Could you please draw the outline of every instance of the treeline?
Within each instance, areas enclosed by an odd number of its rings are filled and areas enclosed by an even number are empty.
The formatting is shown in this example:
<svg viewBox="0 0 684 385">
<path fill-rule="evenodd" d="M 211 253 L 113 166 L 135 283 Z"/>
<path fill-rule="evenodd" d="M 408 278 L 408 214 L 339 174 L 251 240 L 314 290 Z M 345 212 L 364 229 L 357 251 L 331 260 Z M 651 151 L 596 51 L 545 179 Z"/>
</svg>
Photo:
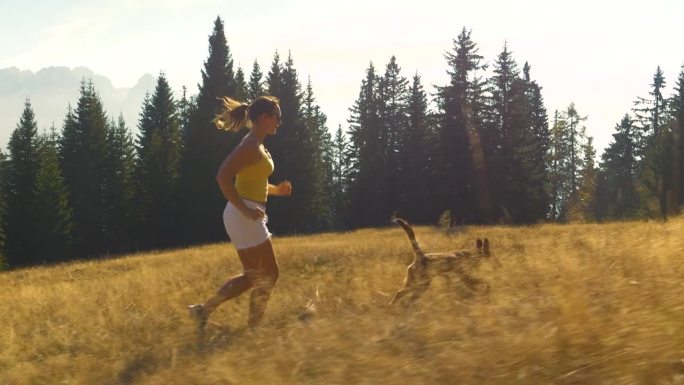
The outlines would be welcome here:
<svg viewBox="0 0 684 385">
<path fill-rule="evenodd" d="M 653 78 L 648 96 L 636 98 L 632 113 L 624 116 L 616 126 L 613 140 L 603 154 L 601 163 L 597 173 L 591 177 L 596 178 L 595 187 L 589 191 L 591 199 L 587 198 L 587 206 L 590 210 L 589 218 L 614 220 L 623 218 L 664 217 L 678 213 L 684 200 L 684 181 L 682 177 L 682 171 L 684 164 L 684 154 L 682 150 L 684 143 L 684 68 L 679 74 L 675 84 L 673 95 L 664 95 L 663 90 L 666 85 L 665 75 L 658 66 Z"/>
<path fill-rule="evenodd" d="M 198 95 L 189 95 L 185 89 L 180 100 L 175 99 L 164 72 L 159 75 L 155 89 L 145 97 L 137 124 L 138 134 L 134 137 L 122 117 L 109 117 L 91 81 L 83 80 L 78 101 L 68 109 L 60 130 L 54 127 L 47 133 L 40 133 L 30 101 L 26 102 L 23 114 L 11 137 L 6 155 L 0 152 L 1 199 L 0 222 L 0 256 L 5 266 L 16 267 L 129 252 L 226 240 L 221 216 L 225 202 L 214 177 L 220 164 L 248 130 L 233 133 L 217 130 L 211 122 L 221 107 L 219 98 L 227 95 L 246 102 L 266 93 L 280 97 L 284 120 L 279 134 L 267 140 L 267 145 L 277 164 L 273 181 L 288 179 L 296 186 L 296 193 L 285 203 L 274 199 L 269 208 L 270 226 L 275 233 L 315 231 L 332 228 L 332 213 L 325 195 L 330 192 L 331 144 L 325 117 L 315 99 L 311 81 L 303 87 L 291 56 L 283 61 L 277 52 L 266 74 L 256 61 L 247 77 L 241 68 L 235 69 L 221 18 L 217 18 L 209 42 L 209 55 L 204 65 Z"/>
<path fill-rule="evenodd" d="M 583 221 L 662 216 L 675 211 L 684 198 L 680 171 L 683 160 L 680 122 L 684 120 L 684 70 L 679 76 L 676 95 L 663 97 L 664 76 L 658 69 L 650 96 L 637 99 L 633 113 L 622 120 L 600 164 L 595 163 L 596 152 L 574 105 L 549 117 L 541 94 L 542 87 L 532 78 L 529 63 L 520 67 L 507 47 L 488 65 L 465 28 L 445 56 L 450 81 L 428 95 L 418 74 L 405 78 L 394 56 L 381 71 L 369 65 L 350 113 L 348 130 L 338 127 L 333 136 L 328 132 L 327 119 L 317 103 L 310 80 L 303 86 L 290 54 L 283 62 L 277 51 L 266 73 L 256 61 L 248 75 L 234 66 L 221 19 L 216 18 L 198 94 L 175 99 L 164 72 L 158 77 L 156 88 L 143 101 L 135 138 L 123 118 L 109 118 L 92 83 L 84 80 L 77 103 L 69 108 L 60 128 L 41 134 L 29 100 L 10 140 L 7 154 L 0 153 L 0 251 L 5 268 L 226 240 L 221 218 L 225 201 L 214 179 L 219 165 L 247 131 L 229 133 L 215 129 L 211 121 L 220 109 L 219 96 L 230 96 L 249 101 L 264 93 L 280 97 L 283 121 L 277 135 L 268 138 L 266 144 L 277 165 L 270 182 L 291 180 L 295 189 L 291 198 L 269 200 L 269 226 L 275 234 L 338 230 L 386 224 L 392 215 L 400 215 L 416 223 L 535 223 L 541 221 Z"/>
</svg>

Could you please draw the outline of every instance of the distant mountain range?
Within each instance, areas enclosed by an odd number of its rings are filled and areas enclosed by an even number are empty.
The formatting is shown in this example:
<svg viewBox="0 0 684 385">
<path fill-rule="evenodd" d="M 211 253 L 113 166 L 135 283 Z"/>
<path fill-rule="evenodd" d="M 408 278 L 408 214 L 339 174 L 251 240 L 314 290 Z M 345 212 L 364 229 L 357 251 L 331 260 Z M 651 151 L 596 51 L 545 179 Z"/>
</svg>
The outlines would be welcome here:
<svg viewBox="0 0 684 385">
<path fill-rule="evenodd" d="M 64 67 L 50 67 L 34 72 L 11 67 L 0 70 L 0 147 L 5 154 L 11 132 L 15 129 L 23 110 L 25 99 L 30 98 L 38 124 L 39 131 L 47 130 L 53 125 L 60 131 L 69 103 L 74 108 L 78 100 L 81 81 L 85 79 L 91 79 L 102 100 L 108 116 L 117 118 L 122 113 L 128 126 L 133 132 L 137 132 L 137 120 L 146 92 L 153 92 L 156 82 L 155 76 L 144 74 L 132 88 L 115 88 L 107 77 L 96 74 L 90 69 L 83 67 L 70 68 Z"/>
</svg>

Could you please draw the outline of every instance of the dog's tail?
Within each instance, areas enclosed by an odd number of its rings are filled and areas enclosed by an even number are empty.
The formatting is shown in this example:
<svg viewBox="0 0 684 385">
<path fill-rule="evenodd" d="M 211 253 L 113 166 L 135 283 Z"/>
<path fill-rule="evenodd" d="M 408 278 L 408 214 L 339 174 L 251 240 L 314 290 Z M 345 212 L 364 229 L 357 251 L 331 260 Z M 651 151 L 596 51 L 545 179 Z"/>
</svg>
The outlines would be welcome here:
<svg viewBox="0 0 684 385">
<path fill-rule="evenodd" d="M 415 237 L 413 230 L 409 224 L 404 220 L 400 218 L 394 218 L 394 222 L 400 225 L 404 229 L 408 236 L 409 240 L 410 240 L 417 259 L 420 259 L 425 257 L 424 253 L 418 244 Z"/>
</svg>

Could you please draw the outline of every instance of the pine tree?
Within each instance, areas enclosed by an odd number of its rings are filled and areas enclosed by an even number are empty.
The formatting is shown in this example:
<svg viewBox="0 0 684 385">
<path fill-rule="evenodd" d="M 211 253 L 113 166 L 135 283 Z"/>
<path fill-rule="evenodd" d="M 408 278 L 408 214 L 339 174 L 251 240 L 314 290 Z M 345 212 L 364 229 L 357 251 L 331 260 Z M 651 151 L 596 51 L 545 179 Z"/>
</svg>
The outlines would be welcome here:
<svg viewBox="0 0 684 385">
<path fill-rule="evenodd" d="M 321 198 L 320 177 L 311 174 L 316 166 L 317 156 L 316 129 L 306 124 L 302 89 L 291 54 L 284 65 L 280 65 L 277 52 L 267 79 L 269 94 L 279 97 L 282 116 L 282 122 L 277 134 L 267 138 L 265 144 L 272 155 L 275 163 L 275 169 L 270 178 L 271 183 L 275 184 L 285 180 L 290 180 L 295 190 L 289 199 L 273 199 L 269 201 L 269 212 L 273 214 L 270 224 L 276 232 L 300 232 L 312 230 L 321 223 L 317 217 L 320 210 L 312 208 L 318 206 Z M 314 113 L 312 110 L 310 114 L 313 120 Z"/>
<path fill-rule="evenodd" d="M 330 189 L 332 183 L 330 177 L 332 166 L 331 139 L 326 125 L 327 117 L 321 111 L 315 100 L 311 79 L 309 78 L 306 89 L 304 93 L 302 117 L 307 138 L 310 143 L 309 150 L 311 154 L 308 163 L 302 164 L 304 173 L 307 177 L 306 181 L 311 187 L 311 198 L 308 203 L 307 222 L 310 226 L 308 230 L 320 231 L 330 229 L 333 220 L 331 208 Z"/>
<path fill-rule="evenodd" d="M 643 155 L 647 148 L 653 145 L 657 137 L 665 122 L 665 111 L 667 107 L 662 92 L 666 84 L 663 72 L 659 66 L 658 66 L 651 85 L 650 98 L 645 98 L 639 97 L 635 103 L 634 112 L 642 135 L 641 140 L 641 150 Z"/>
<path fill-rule="evenodd" d="M 662 70 L 658 67 L 654 75 L 649 98 L 639 98 L 635 105 L 634 111 L 642 134 L 640 146 L 641 167 L 638 187 L 642 212 L 649 216 L 665 216 L 667 211 L 667 196 L 672 187 L 672 133 L 668 124 L 667 107 L 662 91 L 666 84 Z"/>
<path fill-rule="evenodd" d="M 504 193 L 501 199 L 502 205 L 515 223 L 534 223 L 544 218 L 548 210 L 549 198 L 546 188 L 547 180 L 547 171 L 544 157 L 548 149 L 548 140 L 549 136 L 546 112 L 541 95 L 541 87 L 530 78 L 530 65 L 526 62 L 523 69 L 523 77 L 514 79 L 510 84 L 509 96 L 506 107 L 506 116 L 500 119 L 507 122 L 507 134 L 503 137 L 508 146 L 502 146 L 500 154 L 507 156 L 505 173 L 509 181 L 506 185 L 502 187 Z M 495 109 L 495 116 L 502 114 L 501 110 Z"/>
<path fill-rule="evenodd" d="M 277 50 L 273 58 L 269 72 L 267 74 L 265 87 L 268 95 L 272 95 L 279 98 L 281 111 L 281 124 L 276 135 L 266 138 L 265 145 L 272 156 L 274 163 L 274 171 L 269 179 L 269 183 L 276 184 L 291 177 L 292 167 L 292 158 L 288 156 L 291 150 L 288 146 L 292 127 L 296 122 L 297 116 L 299 112 L 297 106 L 291 108 L 287 100 L 284 105 L 282 99 L 284 91 L 284 77 L 283 75 L 284 67 L 280 60 L 280 56 Z M 289 225 L 285 221 L 285 215 L 289 215 L 287 204 L 290 202 L 284 202 L 280 199 L 271 199 L 268 204 L 269 218 L 269 227 L 275 231 L 287 231 Z M 293 196 L 300 195 L 299 187 L 295 182 L 291 180 L 293 184 Z"/>
<path fill-rule="evenodd" d="M 108 128 L 107 139 L 106 167 L 102 170 L 105 177 L 105 199 L 108 204 L 105 213 L 105 222 L 107 226 L 107 250 L 118 253 L 132 250 L 137 247 L 135 227 L 136 219 L 134 203 L 135 181 L 134 169 L 135 165 L 135 148 L 132 137 L 121 114 L 116 121 L 112 120 Z"/>
<path fill-rule="evenodd" d="M 178 104 L 178 112 L 181 135 L 181 156 L 179 168 L 178 205 L 185 205 L 190 189 L 183 186 L 182 184 L 187 176 L 184 173 L 188 161 L 187 156 L 188 155 L 187 146 L 191 132 L 193 123 L 193 119 L 197 112 L 197 99 L 195 95 L 188 97 L 187 88 L 183 86 L 181 99 Z M 187 230 L 184 225 L 179 225 L 178 244 L 182 244 L 190 242 L 190 234 L 182 234 Z M 192 210 L 190 209 L 179 208 L 177 212 L 179 216 L 179 223 L 183 224 L 188 222 L 188 216 Z"/>
<path fill-rule="evenodd" d="M 99 96 L 96 92 L 91 81 L 82 81 L 80 95 L 76 109 L 67 112 L 60 141 L 60 159 L 63 175 L 67 185 L 71 206 L 73 211 L 74 257 L 96 256 L 107 251 L 108 236 L 105 215 L 108 205 L 106 198 L 106 177 L 102 171 L 106 167 L 107 157 L 107 142 L 108 122 Z"/>
<path fill-rule="evenodd" d="M 39 145 L 36 120 L 30 101 L 26 100 L 21 118 L 16 128 L 11 135 L 8 147 L 10 160 L 7 165 L 6 182 L 6 214 L 4 231 L 6 238 L 5 244 L 7 261 L 10 267 L 26 266 L 38 262 L 42 256 L 37 255 L 37 245 L 33 238 L 33 225 L 42 219 L 35 217 L 34 207 L 36 203 L 36 181 L 40 168 Z"/>
<path fill-rule="evenodd" d="M 567 109 L 567 128 L 568 132 L 567 137 L 569 154 L 568 152 L 569 182 L 570 195 L 575 194 L 579 188 L 578 184 L 579 175 L 583 167 L 583 152 L 583 144 L 586 139 L 586 127 L 581 123 L 586 121 L 586 117 L 581 117 L 578 112 L 573 102 Z"/>
<path fill-rule="evenodd" d="M 154 93 L 145 100 L 139 124 L 139 134 L 137 140 L 137 153 L 136 178 L 138 185 L 136 201 L 138 202 L 139 223 L 139 232 L 143 246 L 156 248 L 176 245 L 181 235 L 179 225 L 180 211 L 178 207 L 181 146 L 181 130 L 177 106 L 164 73 L 159 76 Z"/>
<path fill-rule="evenodd" d="M 596 152 L 593 146 L 593 138 L 588 136 L 586 141 L 582 147 L 583 160 L 582 161 L 582 168 L 578 180 L 578 189 L 576 193 L 575 198 L 568 211 L 569 220 L 573 222 L 590 222 L 596 220 L 597 216 L 597 209 L 596 192 L 598 176 L 598 170 L 595 164 L 595 160 Z"/>
<path fill-rule="evenodd" d="M 405 210 L 405 216 L 417 223 L 428 223 L 434 220 L 435 209 L 430 205 L 430 145 L 432 137 L 428 123 L 427 96 L 421 83 L 421 77 L 416 73 L 412 80 L 407 102 L 407 125 L 405 130 L 400 133 L 398 154 L 399 158 L 399 175 L 402 181 L 409 183 L 400 183 L 402 189 L 396 188 L 399 195 L 400 206 Z"/>
<path fill-rule="evenodd" d="M 187 142 L 187 138 L 191 129 L 193 116 L 196 114 L 197 104 L 196 97 L 192 96 L 188 98 L 187 89 L 184 85 L 182 88 L 182 95 L 181 99 L 178 103 L 179 123 L 181 128 L 182 138 L 182 155 L 185 150 L 185 143 Z"/>
<path fill-rule="evenodd" d="M 380 182 L 384 184 L 383 190 L 387 193 L 382 203 L 380 221 L 387 221 L 393 214 L 401 212 L 400 202 L 398 198 L 400 194 L 400 189 L 407 186 L 401 182 L 402 176 L 399 163 L 400 137 L 407 129 L 408 121 L 407 111 L 408 95 L 408 80 L 400 74 L 401 69 L 396 61 L 396 57 L 392 56 L 386 67 L 384 76 L 379 79 L 378 86 L 378 109 L 380 121 L 380 141 L 381 149 L 376 160 L 380 162 L 385 171 L 383 178 Z"/>
<path fill-rule="evenodd" d="M 519 76 L 517 64 L 505 43 L 503 50 L 498 56 L 494 64 L 493 75 L 489 81 L 490 85 L 491 98 L 490 103 L 492 110 L 490 125 L 487 129 L 486 142 L 487 155 L 490 163 L 490 183 L 493 191 L 495 206 L 502 212 L 498 215 L 507 221 L 515 221 L 516 207 L 520 198 L 518 191 L 521 189 L 516 178 L 521 175 L 521 170 L 516 158 L 515 149 L 520 143 L 521 135 L 518 129 L 523 123 L 522 121 L 524 114 L 520 105 L 524 92 L 524 88 Z M 516 187 L 517 192 L 512 191 L 512 187 Z"/>
<path fill-rule="evenodd" d="M 36 262 L 45 262 L 52 263 L 66 260 L 71 258 L 72 236 L 72 211 L 70 206 L 66 184 L 60 169 L 58 154 L 58 136 L 53 125 L 50 133 L 40 136 L 38 150 L 40 166 L 36 178 L 34 190 L 35 201 L 32 207 L 32 217 L 41 219 L 32 226 L 32 240 L 35 245 Z"/>
<path fill-rule="evenodd" d="M 283 66 L 280 60 L 280 56 L 277 50 L 273 58 L 269 72 L 267 74 L 265 88 L 268 94 L 276 96 L 282 94 L 283 82 Z M 254 78 L 254 71 L 251 76 Z"/>
<path fill-rule="evenodd" d="M 599 215 L 599 219 L 620 219 L 633 217 L 637 215 L 638 199 L 635 189 L 637 170 L 638 135 L 633 122 L 629 115 L 625 115 L 617 126 L 613 135 L 613 140 L 603 154 L 600 169 L 597 188 Z"/>
<path fill-rule="evenodd" d="M 530 78 L 530 63 L 525 63 L 521 74 L 508 46 L 504 45 L 503 51 L 499 54 L 494 64 L 494 74 L 489 82 L 491 95 L 489 104 L 491 109 L 485 137 L 485 146 L 489 160 L 491 181 L 495 205 L 500 211 L 499 215 L 501 219 L 518 223 L 534 223 L 545 218 L 548 211 L 550 200 L 548 186 L 549 171 L 545 161 L 549 151 L 550 139 L 547 113 L 543 103 L 540 86 Z"/>
<path fill-rule="evenodd" d="M 257 61 L 255 59 L 247 88 L 247 98 L 251 101 L 264 94 L 263 74 Z M 276 55 L 277 58 L 277 52 Z"/>
<path fill-rule="evenodd" d="M 349 211 L 349 178 L 350 168 L 349 149 L 350 145 L 346 135 L 343 131 L 340 123 L 336 132 L 332 145 L 332 163 L 330 192 L 332 204 L 331 205 L 333 213 L 333 229 L 339 230 L 348 228 L 349 224 L 348 209 Z"/>
<path fill-rule="evenodd" d="M 236 91 L 235 76 L 233 72 L 233 62 L 225 36 L 223 20 L 216 18 L 213 31 L 209 38 L 209 55 L 202 71 L 202 83 L 199 87 L 199 94 L 197 98 L 197 105 L 190 128 L 186 134 L 185 146 L 181 168 L 181 184 L 182 188 L 180 206 L 184 208 L 183 216 L 184 242 L 203 242 L 216 241 L 225 239 L 225 232 L 220 215 L 226 202 L 215 180 L 216 173 L 221 163 L 236 144 L 236 135 L 215 128 L 212 121 L 221 108 L 221 96 L 235 97 Z"/>
<path fill-rule="evenodd" d="M 587 119 L 580 116 L 574 104 L 573 102 L 562 115 L 557 114 L 551 132 L 551 146 L 549 158 L 551 163 L 549 174 L 551 209 L 550 218 L 554 220 L 567 220 L 570 207 L 576 207 L 579 197 L 580 183 L 580 175 L 584 167 L 586 135 L 586 127 L 581 123 Z"/>
<path fill-rule="evenodd" d="M 544 219 L 548 211 L 550 200 L 548 188 L 549 169 L 546 160 L 550 145 L 550 134 L 547 111 L 545 107 L 539 84 L 530 78 L 530 66 L 526 61 L 523 70 L 524 103 L 525 114 L 523 118 L 523 125 L 521 129 L 521 145 L 516 151 L 517 157 L 525 175 L 523 189 L 525 198 L 521 200 L 522 209 L 518 217 L 520 222 L 531 223 Z"/>
<path fill-rule="evenodd" d="M 382 160 L 378 159 L 382 151 L 382 144 L 380 140 L 380 121 L 378 105 L 378 79 L 373 64 L 371 63 L 361 84 L 359 96 L 350 110 L 351 114 L 349 121 L 350 150 L 348 155 L 350 164 L 349 183 L 349 221 L 351 227 L 375 226 L 385 222 L 387 218 L 383 218 L 384 212 L 382 208 L 386 195 L 383 184 L 377 182 L 378 178 L 383 175 Z"/>
<path fill-rule="evenodd" d="M 237 100 L 245 102 L 249 100 L 249 92 L 248 85 L 246 82 L 244 73 L 241 68 L 238 68 L 235 77 L 235 84 L 236 88 L 235 97 Z"/>
<path fill-rule="evenodd" d="M 570 184 L 571 177 L 569 160 L 570 156 L 568 121 L 566 113 L 562 112 L 556 111 L 554 115 L 554 119 L 550 134 L 550 148 L 547 157 L 547 161 L 549 165 L 549 172 L 548 187 L 551 203 L 548 218 L 557 221 L 563 219 L 571 189 Z"/>
<path fill-rule="evenodd" d="M 485 69 L 477 46 L 471 39 L 471 32 L 464 28 L 454 42 L 454 52 L 445 54 L 449 67 L 450 84 L 438 88 L 436 117 L 437 123 L 433 162 L 435 163 L 432 187 L 435 201 L 440 211 L 449 210 L 453 222 L 468 223 L 487 221 L 492 218 L 492 198 L 489 194 L 492 178 L 491 171 L 492 167 L 491 163 L 485 164 L 486 159 L 493 159 L 490 155 L 494 147 L 487 148 L 487 143 L 493 143 L 493 138 L 488 138 L 485 124 L 488 114 L 488 109 L 483 102 L 483 84 L 478 74 Z"/>
<path fill-rule="evenodd" d="M 8 267 L 5 255 L 5 215 L 7 196 L 7 188 L 6 184 L 7 180 L 7 156 L 0 149 L 0 272 Z"/>
<path fill-rule="evenodd" d="M 674 122 L 673 130 L 675 147 L 673 165 L 673 185 L 678 193 L 674 195 L 679 198 L 674 206 L 678 207 L 684 204 L 684 65 L 678 77 L 675 89 L 675 93 L 671 99 L 671 103 L 673 112 Z"/>
</svg>

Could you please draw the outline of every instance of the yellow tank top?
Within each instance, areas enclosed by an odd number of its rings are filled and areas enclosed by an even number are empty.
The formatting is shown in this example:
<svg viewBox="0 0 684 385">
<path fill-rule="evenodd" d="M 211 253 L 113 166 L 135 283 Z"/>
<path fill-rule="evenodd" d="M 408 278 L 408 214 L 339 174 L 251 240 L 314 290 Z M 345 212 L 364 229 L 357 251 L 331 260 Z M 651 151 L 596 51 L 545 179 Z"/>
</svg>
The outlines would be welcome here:
<svg viewBox="0 0 684 385">
<path fill-rule="evenodd" d="M 266 202 L 268 193 L 268 178 L 272 173 L 274 169 L 274 164 L 270 156 L 261 151 L 262 155 L 261 159 L 257 162 L 241 169 L 236 176 L 235 186 L 239 196 L 243 198 L 258 202 Z"/>
</svg>

